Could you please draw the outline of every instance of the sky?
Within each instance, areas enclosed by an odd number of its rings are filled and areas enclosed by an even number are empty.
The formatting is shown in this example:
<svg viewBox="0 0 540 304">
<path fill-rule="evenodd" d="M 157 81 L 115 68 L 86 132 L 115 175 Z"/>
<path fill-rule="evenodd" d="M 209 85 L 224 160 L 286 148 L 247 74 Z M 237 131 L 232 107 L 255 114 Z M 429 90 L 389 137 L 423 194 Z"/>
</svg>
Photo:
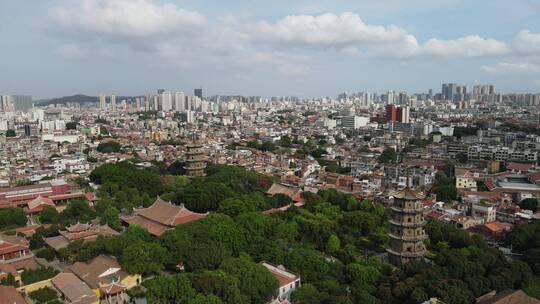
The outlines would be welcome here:
<svg viewBox="0 0 540 304">
<path fill-rule="evenodd" d="M 97 94 L 138 95 L 163 89 L 193 94 L 193 88 L 202 87 L 205 94 L 314 97 L 335 96 L 341 92 L 405 90 L 411 93 L 426 92 L 429 88 L 439 93 L 442 82 L 453 82 L 471 87 L 476 84 L 494 84 L 499 92 L 540 92 L 540 0 L 331 0 L 267 0 L 42 0 L 36 1 L 0 0 L 0 94 L 31 94 L 36 99 L 78 94 Z"/>
</svg>

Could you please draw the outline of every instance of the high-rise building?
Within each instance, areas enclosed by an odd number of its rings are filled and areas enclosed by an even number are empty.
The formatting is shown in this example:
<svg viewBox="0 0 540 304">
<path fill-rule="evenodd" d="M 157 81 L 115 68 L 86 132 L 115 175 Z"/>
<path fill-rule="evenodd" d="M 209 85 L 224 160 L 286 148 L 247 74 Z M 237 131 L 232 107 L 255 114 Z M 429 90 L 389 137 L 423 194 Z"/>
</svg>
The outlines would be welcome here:
<svg viewBox="0 0 540 304">
<path fill-rule="evenodd" d="M 426 196 L 413 190 L 407 184 L 406 188 L 393 194 L 394 200 L 391 208 L 390 231 L 388 234 L 390 238 L 390 242 L 387 251 L 389 255 L 389 260 L 393 265 L 398 266 L 410 261 L 423 259 L 427 251 L 423 242 L 429 236 L 424 232 L 424 227 L 426 223 L 424 219 L 422 201 Z"/>
<path fill-rule="evenodd" d="M 26 112 L 33 107 L 33 101 L 31 95 L 5 95 L 0 97 L 0 109 L 4 111 L 17 111 Z"/>
<path fill-rule="evenodd" d="M 394 91 L 391 90 L 387 92 L 386 97 L 386 104 L 388 105 L 395 104 L 395 95 Z"/>
<path fill-rule="evenodd" d="M 397 109 L 395 105 L 391 104 L 388 104 L 386 108 L 386 117 L 387 121 L 397 121 Z"/>
<path fill-rule="evenodd" d="M 103 94 L 102 93 L 99 97 L 99 109 L 101 110 L 105 110 L 106 108 L 106 96 Z"/>
<path fill-rule="evenodd" d="M 172 110 L 173 104 L 173 96 L 171 92 L 162 92 L 160 96 L 161 108 L 162 111 L 167 112 Z"/>
<path fill-rule="evenodd" d="M 194 124 L 196 122 L 195 113 L 194 111 L 188 110 L 186 112 L 186 122 L 189 124 Z"/>
<path fill-rule="evenodd" d="M 455 95 L 453 100 L 456 101 L 465 101 L 467 97 L 467 86 L 462 85 L 464 86 L 457 86 L 456 91 L 456 95 Z"/>
<path fill-rule="evenodd" d="M 0 106 L 2 111 L 8 112 L 10 111 L 14 111 L 14 107 L 13 100 L 12 96 L 6 95 L 2 95 L 4 96 L 0 96 L 1 101 Z"/>
<path fill-rule="evenodd" d="M 341 126 L 345 128 L 356 129 L 366 126 L 369 122 L 370 121 L 369 117 L 364 117 L 358 116 L 352 115 L 354 116 L 343 116 L 341 119 Z"/>
<path fill-rule="evenodd" d="M 442 97 L 446 100 L 454 100 L 455 96 L 457 93 L 457 84 L 453 83 L 445 83 L 447 84 L 442 84 L 441 94 L 443 95 Z"/>
<path fill-rule="evenodd" d="M 135 110 L 136 112 L 140 112 L 141 110 L 141 98 L 137 97 L 135 100 Z"/>
<path fill-rule="evenodd" d="M 186 96 L 186 110 L 192 110 L 194 109 L 195 97 L 196 96 Z"/>
<path fill-rule="evenodd" d="M 402 107 L 398 107 L 397 110 L 396 121 L 403 123 L 409 123 L 410 121 L 409 112 L 409 108 L 408 106 L 404 106 Z"/>
<path fill-rule="evenodd" d="M 185 103 L 185 94 L 182 92 L 176 92 L 174 96 L 174 110 L 178 112 L 185 112 L 186 108 Z"/>
<path fill-rule="evenodd" d="M 110 97 L 110 109 L 112 112 L 116 112 L 116 97 L 113 93 Z"/>
<path fill-rule="evenodd" d="M 202 88 L 197 88 L 194 90 L 194 94 L 195 96 L 200 98 L 201 100 L 203 97 L 203 92 Z"/>
<path fill-rule="evenodd" d="M 398 104 L 401 105 L 406 105 L 408 104 L 409 96 L 407 93 L 408 92 L 401 91 L 403 92 L 399 92 L 398 97 Z"/>
</svg>

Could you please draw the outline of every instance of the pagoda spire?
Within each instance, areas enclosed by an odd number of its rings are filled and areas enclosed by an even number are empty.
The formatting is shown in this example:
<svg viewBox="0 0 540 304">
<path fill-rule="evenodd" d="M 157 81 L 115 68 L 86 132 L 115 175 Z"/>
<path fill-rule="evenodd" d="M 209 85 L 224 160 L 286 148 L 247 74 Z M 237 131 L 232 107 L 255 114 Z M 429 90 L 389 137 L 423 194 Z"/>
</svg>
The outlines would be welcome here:
<svg viewBox="0 0 540 304">
<path fill-rule="evenodd" d="M 422 201 L 425 197 L 422 193 L 415 191 L 409 187 L 409 174 L 407 170 L 407 185 L 404 189 L 393 194 L 394 200 L 391 208 L 390 231 L 388 234 L 390 238 L 390 243 L 387 249 L 389 256 L 389 260 L 393 265 L 398 266 L 413 260 L 419 260 L 423 258 L 427 252 L 423 241 L 429 237 L 425 232 L 424 227 L 426 223 L 424 219 Z"/>
</svg>

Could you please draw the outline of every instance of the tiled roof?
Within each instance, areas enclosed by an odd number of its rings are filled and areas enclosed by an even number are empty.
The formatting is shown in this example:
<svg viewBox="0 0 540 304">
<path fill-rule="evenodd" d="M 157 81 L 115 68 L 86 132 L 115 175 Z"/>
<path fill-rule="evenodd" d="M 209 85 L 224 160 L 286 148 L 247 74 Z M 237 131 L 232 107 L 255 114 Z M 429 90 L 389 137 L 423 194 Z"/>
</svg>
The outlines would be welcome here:
<svg viewBox="0 0 540 304">
<path fill-rule="evenodd" d="M 19 244 L 12 243 L 4 241 L 0 241 L 0 254 L 7 254 L 24 250 L 28 249 L 28 246 L 26 246 Z"/>
<path fill-rule="evenodd" d="M 536 172 L 534 173 L 528 174 L 529 179 L 534 180 L 532 181 L 536 181 L 540 180 L 540 172 Z"/>
<path fill-rule="evenodd" d="M 431 211 L 430 212 L 426 214 L 426 216 L 438 219 L 439 218 L 443 216 L 444 214 L 440 212 L 433 210 Z"/>
<path fill-rule="evenodd" d="M 182 224 L 206 217 L 209 213 L 200 213 L 192 212 L 182 205 L 178 206 L 164 201 L 158 197 L 154 203 L 150 207 L 146 208 L 134 209 L 135 216 L 122 218 L 126 223 L 138 225 L 148 230 L 152 234 L 158 236 L 162 234 L 167 230 L 176 226 Z"/>
<path fill-rule="evenodd" d="M 27 304 L 27 303 L 22 296 L 14 287 L 10 286 L 4 286 L 0 285 L 0 304 Z"/>
<path fill-rule="evenodd" d="M 505 225 L 499 222 L 493 222 L 485 224 L 484 223 L 484 227 L 485 227 L 492 232 L 498 232 L 503 231 L 506 227 Z"/>
<path fill-rule="evenodd" d="M 530 164 L 524 163 L 520 163 L 512 162 L 507 165 L 507 169 L 514 170 L 523 171 L 527 171 L 531 169 L 532 165 Z"/>
<path fill-rule="evenodd" d="M 53 284 L 66 298 L 70 303 L 74 304 L 93 303 L 98 301 L 96 294 L 82 281 L 76 276 L 72 273 L 60 273 L 51 280 Z"/>
<path fill-rule="evenodd" d="M 28 202 L 28 212 L 32 213 L 34 212 L 38 212 L 42 211 L 45 206 L 50 206 L 54 207 L 55 205 L 53 201 L 49 198 L 43 197 L 40 194 L 39 196 L 32 200 Z"/>
<path fill-rule="evenodd" d="M 113 283 L 111 284 L 100 286 L 100 290 L 104 293 L 109 295 L 113 295 L 123 291 L 127 288 L 121 284 Z"/>
<path fill-rule="evenodd" d="M 110 282 L 107 282 L 102 275 L 109 270 L 114 270 L 110 273 L 122 278 L 126 277 L 128 275 L 123 271 L 121 271 L 121 267 L 115 258 L 105 255 L 101 255 L 93 259 L 90 263 L 75 262 L 76 263 L 66 268 L 66 271 L 74 273 L 78 277 L 82 280 L 89 286 L 93 289 L 101 288 L 103 286 L 108 286 Z"/>
<path fill-rule="evenodd" d="M 508 290 L 506 291 L 502 291 L 492 296 L 484 297 L 480 300 L 475 303 L 479 304 L 540 304 L 540 300 L 531 297 L 521 290 L 513 291 L 515 290 Z"/>
<path fill-rule="evenodd" d="M 137 225 L 145 229 L 151 234 L 156 236 L 160 236 L 169 229 L 172 227 L 170 227 L 162 224 L 145 218 L 141 216 L 135 215 L 136 216 L 128 217 L 122 217 L 122 220 L 126 222 L 131 225 Z"/>
<path fill-rule="evenodd" d="M 276 266 L 264 261 L 260 263 L 262 265 L 267 268 L 267 269 L 279 282 L 279 286 L 282 287 L 287 285 L 299 279 L 299 277 L 293 273 L 290 272 L 285 269 L 281 266 Z"/>
<path fill-rule="evenodd" d="M 288 186 L 282 184 L 276 183 L 274 183 L 267 192 L 267 194 L 271 195 L 282 194 L 289 196 L 293 201 L 297 201 L 301 200 L 301 199 L 300 195 L 302 191 L 300 188 Z"/>
<path fill-rule="evenodd" d="M 408 187 L 407 187 L 402 190 L 393 193 L 392 195 L 394 198 L 412 200 L 422 200 L 426 197 L 423 193 L 419 192 L 413 190 Z"/>
</svg>

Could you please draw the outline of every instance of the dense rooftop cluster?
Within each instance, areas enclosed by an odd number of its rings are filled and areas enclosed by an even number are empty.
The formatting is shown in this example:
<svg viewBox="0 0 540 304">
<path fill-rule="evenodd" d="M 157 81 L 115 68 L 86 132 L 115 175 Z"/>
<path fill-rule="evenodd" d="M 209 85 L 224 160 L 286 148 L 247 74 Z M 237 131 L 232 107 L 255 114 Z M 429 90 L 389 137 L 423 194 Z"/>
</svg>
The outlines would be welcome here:
<svg viewBox="0 0 540 304">
<path fill-rule="evenodd" d="M 468 92 L 445 84 L 441 94 L 409 94 L 402 92 L 341 94 L 338 98 L 299 99 L 232 96 L 192 96 L 165 91 L 140 97 L 98 97 L 88 103 L 50 104 L 17 112 L 12 105 L 0 112 L 0 278 L 0 294 L 21 301 L 49 303 L 120 303 L 142 298 L 151 303 L 376 303 L 537 303 L 540 296 L 540 216 L 537 197 L 540 193 L 539 126 L 535 108 L 540 102 L 539 95 L 504 95 L 487 86 Z"/>
</svg>

